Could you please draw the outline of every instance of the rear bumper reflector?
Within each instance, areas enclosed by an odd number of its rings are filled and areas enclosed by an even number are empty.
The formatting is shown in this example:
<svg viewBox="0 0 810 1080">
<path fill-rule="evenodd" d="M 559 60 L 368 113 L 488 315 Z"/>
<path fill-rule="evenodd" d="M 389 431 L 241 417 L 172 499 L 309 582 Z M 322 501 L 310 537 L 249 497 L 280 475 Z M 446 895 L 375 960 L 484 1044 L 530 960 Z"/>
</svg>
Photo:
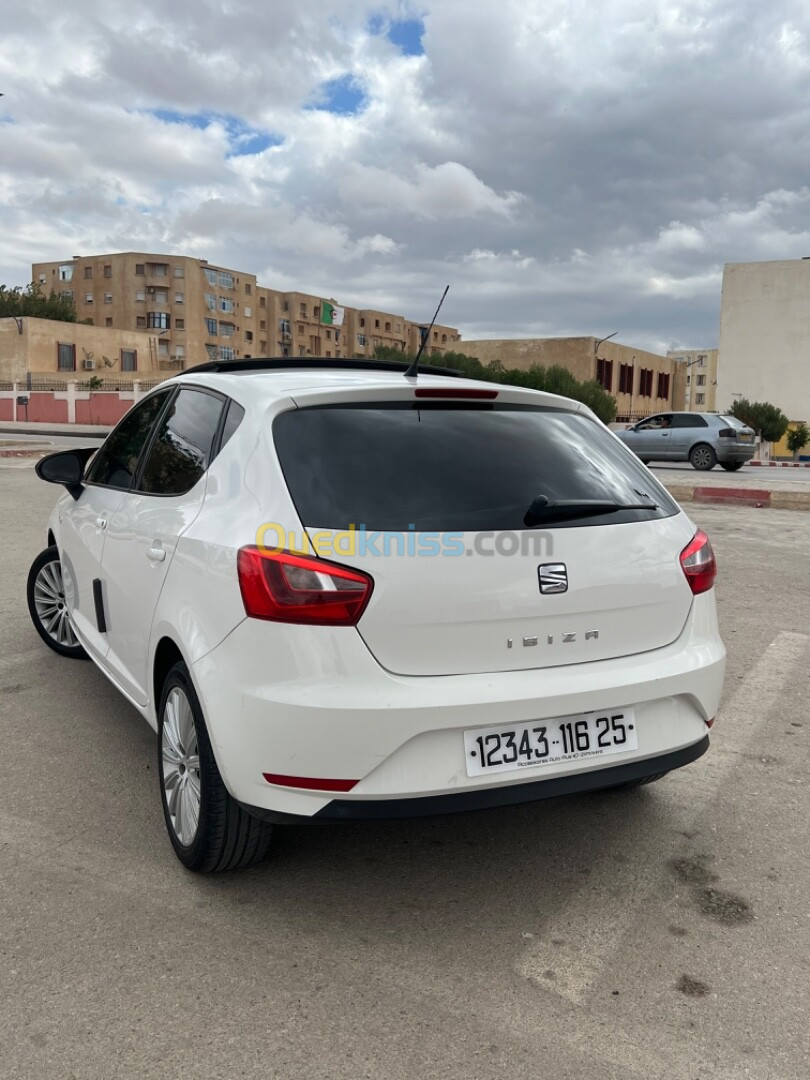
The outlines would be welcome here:
<svg viewBox="0 0 810 1080">
<path fill-rule="evenodd" d="M 304 777 L 269 773 L 263 773 L 263 777 L 268 783 L 279 786 L 324 791 L 347 792 L 351 790 L 359 783 L 359 779 L 339 779 Z"/>
</svg>

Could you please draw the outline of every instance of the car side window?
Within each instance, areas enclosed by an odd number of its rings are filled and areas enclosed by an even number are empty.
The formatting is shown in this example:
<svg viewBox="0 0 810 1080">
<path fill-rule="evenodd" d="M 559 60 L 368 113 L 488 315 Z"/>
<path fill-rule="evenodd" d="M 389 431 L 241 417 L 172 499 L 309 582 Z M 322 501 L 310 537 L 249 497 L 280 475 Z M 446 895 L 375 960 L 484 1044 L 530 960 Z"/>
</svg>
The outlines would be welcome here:
<svg viewBox="0 0 810 1080">
<path fill-rule="evenodd" d="M 155 394 L 135 406 L 123 419 L 105 442 L 87 471 L 86 481 L 92 484 L 124 489 L 130 489 L 140 456 L 156 419 L 168 400 L 169 394 L 167 390 Z"/>
<path fill-rule="evenodd" d="M 664 417 L 660 415 L 651 417 L 638 425 L 635 430 L 640 431 L 656 430 L 664 426 L 669 426 L 668 424 L 664 425 L 663 423 Z"/>
<path fill-rule="evenodd" d="M 138 491 L 159 495 L 180 495 L 189 491 L 205 473 L 210 463 L 212 448 L 224 403 L 222 397 L 200 390 L 184 388 L 177 395 L 161 421 L 147 456 L 138 485 Z"/>
<path fill-rule="evenodd" d="M 229 399 L 228 407 L 228 411 L 223 425 L 219 449 L 221 450 L 225 446 L 237 429 L 245 414 L 244 408 L 234 401 Z"/>
<path fill-rule="evenodd" d="M 709 426 L 705 419 L 697 414 L 693 415 L 684 415 L 682 414 L 673 416 L 673 426 L 679 428 L 705 428 Z"/>
</svg>

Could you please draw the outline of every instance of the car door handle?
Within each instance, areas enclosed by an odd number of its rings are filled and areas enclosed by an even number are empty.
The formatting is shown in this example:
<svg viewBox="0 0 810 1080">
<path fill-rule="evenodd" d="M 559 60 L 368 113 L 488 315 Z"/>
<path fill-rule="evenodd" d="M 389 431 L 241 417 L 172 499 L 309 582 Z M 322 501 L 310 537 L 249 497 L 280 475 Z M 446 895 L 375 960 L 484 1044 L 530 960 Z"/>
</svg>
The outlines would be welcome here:
<svg viewBox="0 0 810 1080">
<path fill-rule="evenodd" d="M 107 520 L 102 517 L 97 517 L 95 520 L 95 524 L 97 528 L 102 529 L 106 529 L 107 525 Z"/>
<path fill-rule="evenodd" d="M 152 545 L 147 552 L 147 557 L 150 561 L 161 562 L 165 560 L 166 556 L 166 552 L 164 548 L 160 546 L 156 546 Z"/>
</svg>

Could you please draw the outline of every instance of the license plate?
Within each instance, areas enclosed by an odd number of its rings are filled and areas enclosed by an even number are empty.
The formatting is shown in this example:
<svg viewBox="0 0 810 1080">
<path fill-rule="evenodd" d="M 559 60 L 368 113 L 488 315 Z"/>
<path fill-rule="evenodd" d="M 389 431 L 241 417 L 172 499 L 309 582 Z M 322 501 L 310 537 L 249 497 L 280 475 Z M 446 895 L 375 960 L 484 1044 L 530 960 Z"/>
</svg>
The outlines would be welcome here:
<svg viewBox="0 0 810 1080">
<path fill-rule="evenodd" d="M 637 729 L 633 709 L 624 709 L 575 715 L 558 719 L 468 730 L 464 734 L 467 776 L 478 776 L 537 767 L 564 761 L 583 761 L 638 749 Z"/>
<path fill-rule="evenodd" d="M 752 442 L 754 437 L 750 434 L 744 433 L 738 435 L 738 440 L 744 442 Z"/>
</svg>

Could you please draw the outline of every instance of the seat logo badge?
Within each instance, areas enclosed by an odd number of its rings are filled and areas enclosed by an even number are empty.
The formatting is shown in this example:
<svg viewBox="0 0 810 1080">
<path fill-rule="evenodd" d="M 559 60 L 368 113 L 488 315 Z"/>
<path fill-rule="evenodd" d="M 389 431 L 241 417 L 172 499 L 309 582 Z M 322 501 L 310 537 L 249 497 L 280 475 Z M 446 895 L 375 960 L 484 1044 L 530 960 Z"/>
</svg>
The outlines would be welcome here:
<svg viewBox="0 0 810 1080">
<path fill-rule="evenodd" d="M 559 564 L 543 564 L 538 567 L 540 590 L 541 594 L 565 593 L 568 588 L 568 579 L 566 565 Z"/>
</svg>

